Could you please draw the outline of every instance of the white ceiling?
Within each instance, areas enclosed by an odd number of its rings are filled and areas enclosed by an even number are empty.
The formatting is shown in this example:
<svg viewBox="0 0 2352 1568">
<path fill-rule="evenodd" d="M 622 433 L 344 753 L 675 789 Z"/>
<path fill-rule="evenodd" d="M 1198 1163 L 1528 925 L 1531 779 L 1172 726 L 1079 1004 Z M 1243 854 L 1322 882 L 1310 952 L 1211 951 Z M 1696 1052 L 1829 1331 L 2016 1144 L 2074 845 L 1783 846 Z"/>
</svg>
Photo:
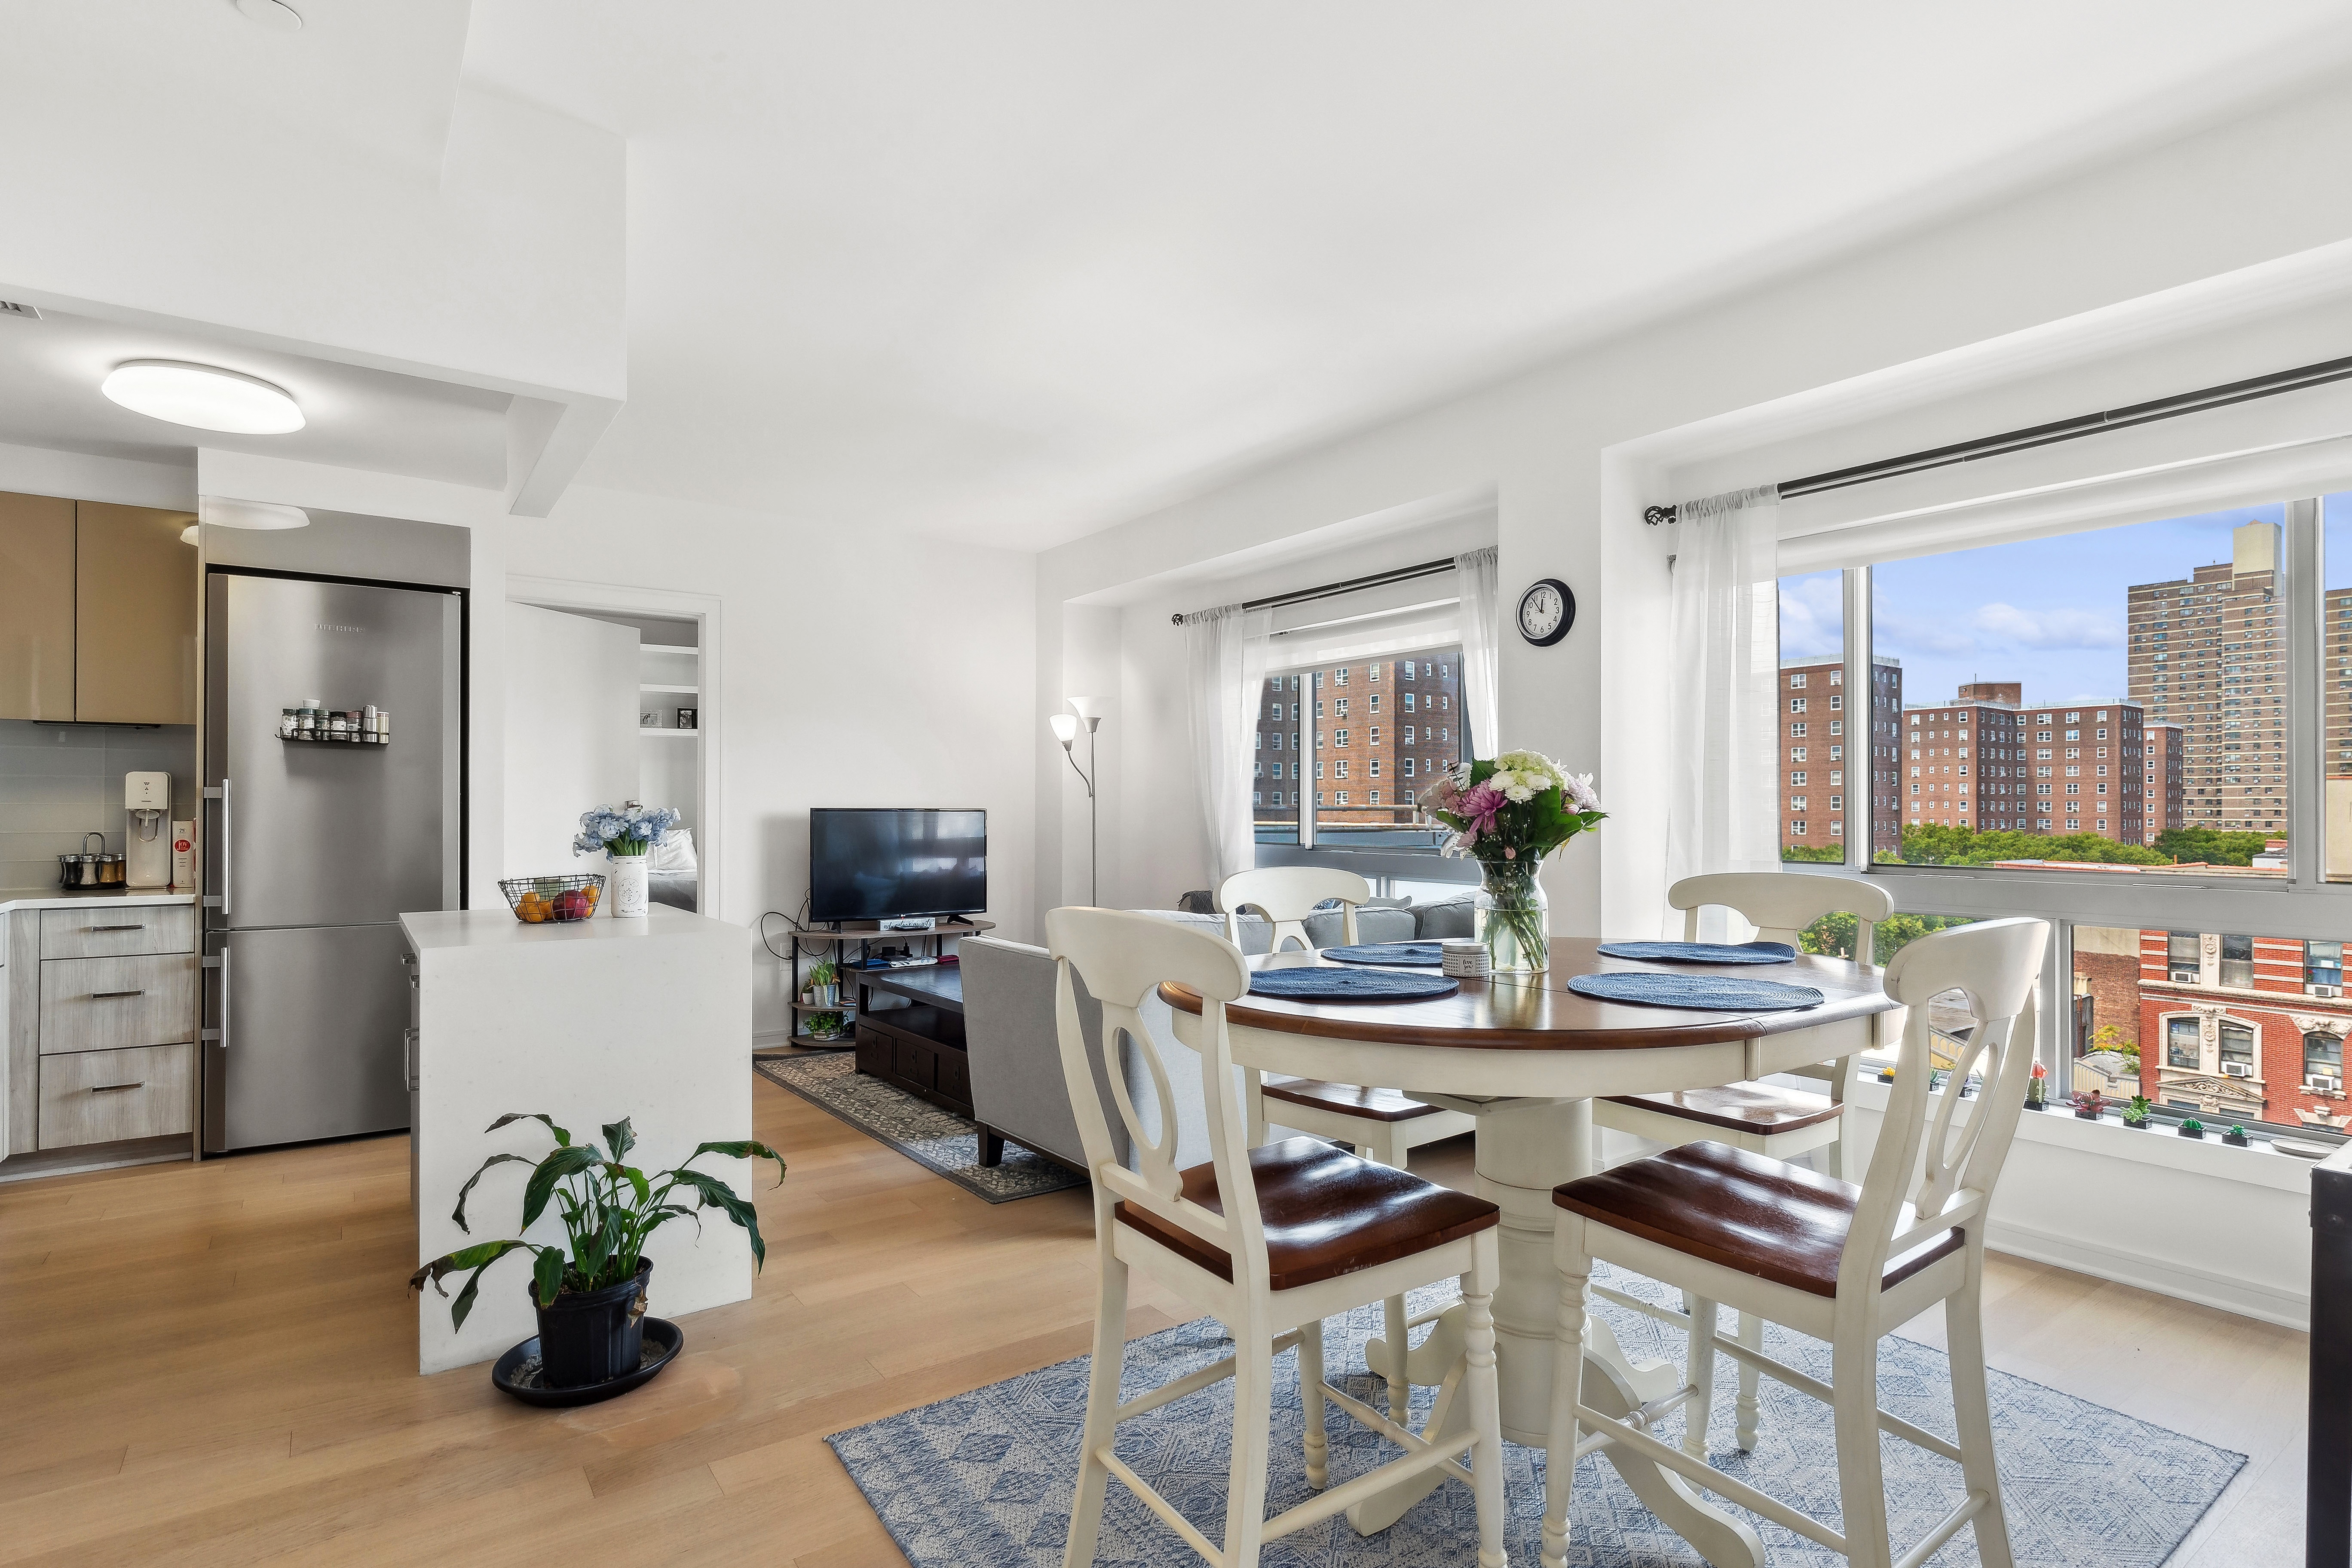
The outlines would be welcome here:
<svg viewBox="0 0 2352 1568">
<path fill-rule="evenodd" d="M 1474 6 L 1359 0 L 821 5 L 708 0 L 688 10 L 621 0 L 478 0 L 467 47 L 468 78 L 630 138 L 630 401 L 583 470 L 585 481 L 855 522 L 889 518 L 1034 549 L 1108 524 L 1304 442 L 1511 368 L 1694 290 L 1729 290 L 1814 249 L 1983 194 L 1982 170 L 2021 184 L 2116 139 L 2147 140 L 2352 53 L 2341 0 L 1992 0 L 1941 10 L 1862 0 L 1757 6 L 1507 0 Z"/>
<path fill-rule="evenodd" d="M 509 395 L 319 359 L 229 345 L 205 334 L 49 312 L 37 321 L 0 315 L 0 441 L 144 461 L 192 463 L 197 446 L 499 489 L 507 484 Z M 132 412 L 103 397 L 99 385 L 115 366 L 132 358 L 180 359 L 232 369 L 276 384 L 294 396 L 307 421 L 304 430 L 283 436 L 239 436 L 192 429 Z"/>
</svg>

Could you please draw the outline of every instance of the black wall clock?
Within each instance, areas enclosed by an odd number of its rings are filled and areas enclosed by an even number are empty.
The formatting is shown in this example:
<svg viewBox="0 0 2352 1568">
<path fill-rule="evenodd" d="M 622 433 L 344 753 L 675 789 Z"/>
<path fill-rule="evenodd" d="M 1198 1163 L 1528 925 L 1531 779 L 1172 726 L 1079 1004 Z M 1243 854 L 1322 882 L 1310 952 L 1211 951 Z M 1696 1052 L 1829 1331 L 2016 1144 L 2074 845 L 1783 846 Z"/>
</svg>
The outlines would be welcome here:
<svg viewBox="0 0 2352 1568">
<path fill-rule="evenodd" d="M 1528 586 L 1518 602 L 1516 619 L 1521 637 L 1533 647 L 1550 647 L 1562 639 L 1572 626 L 1577 613 L 1574 595 L 1563 582 L 1554 578 L 1544 578 Z"/>
</svg>

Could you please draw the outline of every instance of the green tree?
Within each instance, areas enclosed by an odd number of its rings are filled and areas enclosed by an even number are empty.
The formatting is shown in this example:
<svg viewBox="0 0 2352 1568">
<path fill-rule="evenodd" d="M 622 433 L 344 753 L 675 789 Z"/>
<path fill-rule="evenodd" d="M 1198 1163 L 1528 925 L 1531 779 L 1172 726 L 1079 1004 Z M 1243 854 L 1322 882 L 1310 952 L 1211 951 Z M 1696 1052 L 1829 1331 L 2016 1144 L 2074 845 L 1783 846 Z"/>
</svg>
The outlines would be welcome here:
<svg viewBox="0 0 2352 1568">
<path fill-rule="evenodd" d="M 2091 864 L 2161 865 L 2171 863 L 2171 854 L 2143 847 L 2122 843 L 2095 833 L 2047 835 L 2011 831 L 1980 831 L 1959 826 L 1908 824 L 1902 830 L 1902 861 L 1911 864 L 1969 866 L 2004 860 L 2030 859 Z"/>
<path fill-rule="evenodd" d="M 1927 916 L 1897 912 L 1877 924 L 1874 936 L 1874 963 L 1884 966 L 1906 944 L 1923 936 L 1951 927 L 1969 923 L 1966 918 Z M 1853 959 L 1858 929 L 1857 918 L 1850 912 L 1835 912 L 1822 917 L 1800 933 L 1800 949 L 1805 952 Z"/>
<path fill-rule="evenodd" d="M 1834 845 L 1784 847 L 1780 856 L 1784 862 L 1842 864 L 1845 858 L 1845 851 L 1843 846 Z"/>
<path fill-rule="evenodd" d="M 2248 866 L 2265 848 L 2269 835 L 2252 832 L 2225 832 L 2209 828 L 2188 828 L 2165 830 L 2158 835 L 2154 847 L 2168 863 L 2175 859 L 2186 863 L 2201 862 L 2213 865 Z"/>
</svg>

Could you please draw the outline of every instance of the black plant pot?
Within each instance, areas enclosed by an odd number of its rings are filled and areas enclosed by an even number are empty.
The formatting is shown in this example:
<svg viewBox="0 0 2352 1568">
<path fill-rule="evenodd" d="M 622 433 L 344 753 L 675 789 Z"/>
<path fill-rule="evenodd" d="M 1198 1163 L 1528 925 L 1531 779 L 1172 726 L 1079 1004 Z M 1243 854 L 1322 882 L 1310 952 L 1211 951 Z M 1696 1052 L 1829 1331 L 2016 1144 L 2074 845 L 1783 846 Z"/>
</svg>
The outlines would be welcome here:
<svg viewBox="0 0 2352 1568">
<path fill-rule="evenodd" d="M 2029 1098 L 2024 1102 L 2023 1107 L 2026 1110 L 2034 1111 L 2042 1111 L 2045 1109 L 2046 1101 Z"/>
<path fill-rule="evenodd" d="M 2126 1119 L 2121 1124 L 2128 1130 L 2140 1131 L 2148 1131 L 2149 1124 L 2146 1120 L 2135 1121 Z"/>
<path fill-rule="evenodd" d="M 2179 1136 L 2189 1139 L 2202 1140 L 2205 1136 L 2205 1131 L 2202 1128 L 2192 1130 L 2183 1126 L 2179 1131 Z"/>
<path fill-rule="evenodd" d="M 2227 1145 L 2244 1148 L 2250 1146 L 2250 1139 L 2248 1135 L 2224 1132 L 2221 1136 L 2221 1140 Z"/>
<path fill-rule="evenodd" d="M 2101 1119 L 2102 1112 L 2077 1109 L 2073 1112 L 2076 1119 L 2096 1121 Z"/>
<path fill-rule="evenodd" d="M 652 1262 L 645 1259 L 633 1279 L 593 1291 L 559 1294 L 552 1306 L 539 1306 L 534 1289 L 531 1298 L 538 1320 L 543 1385 L 551 1389 L 578 1388 L 605 1383 L 637 1371 L 642 1359 L 644 1318 Z"/>
</svg>

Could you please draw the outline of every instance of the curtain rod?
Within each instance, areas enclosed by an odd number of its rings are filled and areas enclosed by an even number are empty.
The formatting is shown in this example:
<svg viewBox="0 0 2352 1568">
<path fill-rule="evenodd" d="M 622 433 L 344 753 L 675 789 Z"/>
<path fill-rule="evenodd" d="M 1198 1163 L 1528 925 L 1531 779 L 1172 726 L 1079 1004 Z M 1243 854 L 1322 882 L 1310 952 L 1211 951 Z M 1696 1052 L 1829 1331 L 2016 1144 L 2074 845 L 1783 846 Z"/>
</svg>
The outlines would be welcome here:
<svg viewBox="0 0 2352 1568">
<path fill-rule="evenodd" d="M 1239 607 L 1244 611 L 1287 606 L 1358 590 L 1409 581 L 1456 569 L 1454 557 L 1446 558 L 1289 593 L 1244 602 Z M 1171 624 L 1181 626 L 1189 617 L 1179 612 L 1171 616 Z"/>
<path fill-rule="evenodd" d="M 2346 357 L 2146 402 L 1794 479 L 1779 485 L 1780 497 L 1790 499 L 2064 441 L 2352 378 L 2352 357 Z M 1677 521 L 1677 504 L 1645 507 L 1643 519 L 1651 526 Z"/>
</svg>

